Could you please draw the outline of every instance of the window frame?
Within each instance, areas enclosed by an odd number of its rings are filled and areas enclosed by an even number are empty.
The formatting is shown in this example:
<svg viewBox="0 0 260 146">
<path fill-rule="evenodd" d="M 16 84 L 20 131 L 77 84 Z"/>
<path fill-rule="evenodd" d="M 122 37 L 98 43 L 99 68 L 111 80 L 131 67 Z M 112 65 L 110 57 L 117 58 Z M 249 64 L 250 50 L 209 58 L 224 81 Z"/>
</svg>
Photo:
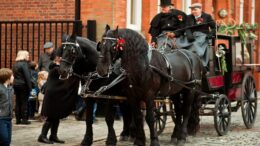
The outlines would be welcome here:
<svg viewBox="0 0 260 146">
<path fill-rule="evenodd" d="M 132 15 L 131 8 L 131 1 L 133 0 L 127 0 L 127 28 L 132 29 L 137 31 L 141 31 L 142 17 L 142 0 L 135 0 L 136 2 L 135 6 L 136 8 L 135 7 L 136 13 L 136 19 L 135 17 L 136 24 L 131 24 L 131 13 Z"/>
</svg>

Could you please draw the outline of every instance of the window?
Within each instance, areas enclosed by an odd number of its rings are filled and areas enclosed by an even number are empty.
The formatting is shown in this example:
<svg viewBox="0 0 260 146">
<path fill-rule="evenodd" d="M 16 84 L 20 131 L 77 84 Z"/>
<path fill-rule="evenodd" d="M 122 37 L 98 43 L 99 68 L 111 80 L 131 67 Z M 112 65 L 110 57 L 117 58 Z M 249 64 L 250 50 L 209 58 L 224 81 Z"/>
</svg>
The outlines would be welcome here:
<svg viewBox="0 0 260 146">
<path fill-rule="evenodd" d="M 240 18 L 239 19 L 241 25 L 243 22 L 243 18 L 244 4 L 244 0 L 240 0 Z"/>
<path fill-rule="evenodd" d="M 141 27 L 142 13 L 142 0 L 127 0 L 127 28 L 129 28 L 137 31 L 141 31 Z"/>
<path fill-rule="evenodd" d="M 255 24 L 255 0 L 252 0 L 252 11 L 251 20 L 251 24 Z"/>
<path fill-rule="evenodd" d="M 191 0 L 182 0 L 182 9 L 186 14 L 190 14 L 191 12 L 190 8 L 188 7 L 191 6 Z"/>
</svg>

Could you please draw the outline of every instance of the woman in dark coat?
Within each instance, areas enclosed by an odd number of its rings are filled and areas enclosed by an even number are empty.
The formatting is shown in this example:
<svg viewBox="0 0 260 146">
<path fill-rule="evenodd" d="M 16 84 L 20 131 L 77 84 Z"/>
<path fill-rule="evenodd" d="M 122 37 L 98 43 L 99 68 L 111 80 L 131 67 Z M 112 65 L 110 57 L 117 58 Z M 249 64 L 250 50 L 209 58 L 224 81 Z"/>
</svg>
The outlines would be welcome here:
<svg viewBox="0 0 260 146">
<path fill-rule="evenodd" d="M 14 63 L 13 70 L 14 80 L 13 87 L 15 92 L 16 98 L 15 117 L 16 115 L 16 124 L 30 124 L 30 122 L 28 120 L 28 107 L 27 109 L 28 100 L 30 93 L 30 92 L 32 89 L 31 76 L 29 66 L 29 62 L 28 64 L 29 58 L 29 52 L 24 50 L 20 50 L 17 55 L 15 65 Z"/>
<path fill-rule="evenodd" d="M 71 76 L 69 79 L 65 80 L 60 80 L 59 77 L 59 61 L 54 61 L 57 63 L 52 63 L 49 67 L 50 70 L 49 73 L 48 79 L 46 83 L 45 93 L 43 103 L 42 112 L 42 116 L 47 117 L 47 119 L 44 124 L 42 128 L 42 131 L 38 139 L 38 141 L 43 143 L 52 144 L 53 142 L 60 143 L 64 143 L 64 141 L 60 140 L 57 136 L 58 127 L 59 125 L 60 119 L 67 117 L 72 111 L 74 107 L 74 103 L 76 102 L 77 91 L 78 93 L 79 80 L 77 77 Z M 50 129 L 51 129 L 51 133 L 49 139 L 47 138 L 47 134 L 49 130 Z M 58 58 L 57 56 L 55 60 Z"/>
</svg>

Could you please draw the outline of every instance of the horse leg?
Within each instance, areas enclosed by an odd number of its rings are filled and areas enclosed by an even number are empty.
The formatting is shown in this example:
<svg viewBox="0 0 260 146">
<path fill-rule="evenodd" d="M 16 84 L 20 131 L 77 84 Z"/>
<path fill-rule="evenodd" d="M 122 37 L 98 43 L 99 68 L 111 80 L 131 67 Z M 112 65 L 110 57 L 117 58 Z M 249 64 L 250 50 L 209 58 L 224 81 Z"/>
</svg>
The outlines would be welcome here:
<svg viewBox="0 0 260 146">
<path fill-rule="evenodd" d="M 107 101 L 106 108 L 106 115 L 105 119 L 108 129 L 108 134 L 107 138 L 106 143 L 107 146 L 116 146 L 117 141 L 115 131 L 113 127 L 115 114 L 115 107 L 114 107 L 112 102 L 111 101 Z"/>
<path fill-rule="evenodd" d="M 81 143 L 81 146 L 91 146 L 93 142 L 93 130 L 92 126 L 93 122 L 93 110 L 94 100 L 91 98 L 87 98 L 86 100 L 85 98 L 86 108 L 86 132 L 84 138 Z"/>
<path fill-rule="evenodd" d="M 179 92 L 178 94 L 176 94 L 173 96 L 171 96 L 171 100 L 173 101 L 174 107 L 176 118 L 175 124 L 173 132 L 171 136 L 171 143 L 176 144 L 177 144 L 177 139 L 179 139 L 180 135 L 181 126 L 182 120 L 182 112 L 181 109 L 182 111 L 181 107 L 182 107 L 181 103 L 182 105 L 181 100 Z"/>
<path fill-rule="evenodd" d="M 181 129 L 180 138 L 178 140 L 178 144 L 176 145 L 181 146 L 183 146 L 185 144 L 187 135 L 188 135 L 187 128 L 188 121 L 190 116 L 192 103 L 194 98 L 194 95 L 192 91 L 186 90 L 185 90 L 183 98 L 183 104 L 182 108 L 183 114 L 183 121 Z"/>
<path fill-rule="evenodd" d="M 153 146 L 157 146 L 161 145 L 159 144 L 157 132 L 154 127 L 155 120 L 154 116 L 155 118 L 154 113 L 154 103 L 153 99 L 155 98 L 147 98 L 146 105 L 146 121 L 149 127 L 150 133 L 151 144 L 149 145 Z"/>
<path fill-rule="evenodd" d="M 134 99 L 131 99 L 130 104 L 131 104 L 132 116 L 133 120 L 132 121 L 133 123 L 132 124 L 136 127 L 133 129 L 133 133 L 135 134 L 134 146 L 145 146 L 145 140 L 146 142 L 145 136 L 143 120 L 143 116 L 141 112 L 140 106 L 140 102 L 138 102 Z"/>
<path fill-rule="evenodd" d="M 127 141 L 129 139 L 130 133 L 130 126 L 132 119 L 129 105 L 127 105 L 129 104 L 125 101 L 119 104 L 120 108 L 123 118 L 123 131 L 121 132 L 119 140 L 122 141 Z"/>
</svg>

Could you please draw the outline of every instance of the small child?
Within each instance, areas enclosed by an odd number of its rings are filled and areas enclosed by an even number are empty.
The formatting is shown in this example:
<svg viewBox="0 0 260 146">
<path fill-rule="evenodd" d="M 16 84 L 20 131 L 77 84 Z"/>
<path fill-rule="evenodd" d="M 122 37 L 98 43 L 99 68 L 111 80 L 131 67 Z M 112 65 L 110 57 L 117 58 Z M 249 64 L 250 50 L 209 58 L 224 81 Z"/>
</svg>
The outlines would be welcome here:
<svg viewBox="0 0 260 146">
<path fill-rule="evenodd" d="M 11 144 L 12 126 L 12 98 L 13 94 L 12 93 L 12 89 L 9 85 L 13 82 L 13 74 L 11 69 L 6 68 L 2 68 L 1 70 L 0 68 L 0 145 L 8 146 Z"/>
<path fill-rule="evenodd" d="M 36 108 L 36 101 L 38 94 L 39 90 L 37 82 L 38 76 L 38 72 L 37 70 L 38 66 L 36 62 L 34 61 L 32 61 L 29 63 L 30 67 L 31 75 L 32 89 L 30 93 L 28 104 L 28 114 L 30 119 L 34 119 Z"/>
<path fill-rule="evenodd" d="M 44 92 L 45 88 L 44 90 L 44 84 L 46 83 L 48 76 L 48 72 L 46 71 L 40 71 L 38 74 L 38 86 L 40 91 L 38 95 L 39 107 L 38 112 L 39 116 L 41 114 L 42 104 L 43 104 Z"/>
</svg>

